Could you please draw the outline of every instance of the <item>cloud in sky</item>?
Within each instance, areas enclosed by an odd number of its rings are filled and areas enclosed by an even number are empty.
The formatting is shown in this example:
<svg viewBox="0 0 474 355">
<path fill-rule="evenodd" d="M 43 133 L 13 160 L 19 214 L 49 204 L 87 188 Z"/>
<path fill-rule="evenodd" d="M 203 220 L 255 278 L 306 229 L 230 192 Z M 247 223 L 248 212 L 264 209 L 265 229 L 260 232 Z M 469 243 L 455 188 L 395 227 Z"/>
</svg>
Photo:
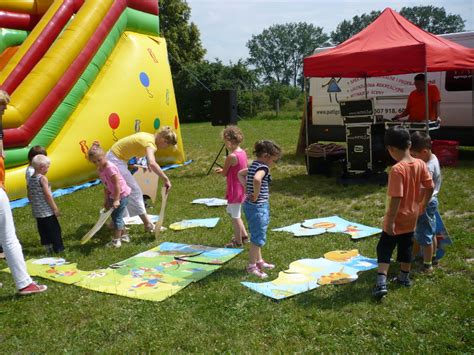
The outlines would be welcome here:
<svg viewBox="0 0 474 355">
<path fill-rule="evenodd" d="M 272 25 L 293 22 L 306 22 L 323 28 L 324 32 L 328 34 L 335 29 L 340 22 L 346 19 L 350 20 L 354 16 L 390 7 L 397 11 L 404 7 L 433 5 L 439 7 L 444 7 L 447 13 L 460 14 L 465 21 L 466 30 L 474 30 L 474 0 L 468 0 L 417 0 L 388 0 L 382 1 L 372 0 L 234 0 L 186 0 L 191 9 L 191 19 L 199 28 L 203 45 L 207 50 L 206 59 L 213 61 L 217 57 L 226 64 L 231 60 L 234 64 L 239 58 L 248 58 L 248 52 L 246 44 L 252 35 L 256 35 Z"/>
</svg>

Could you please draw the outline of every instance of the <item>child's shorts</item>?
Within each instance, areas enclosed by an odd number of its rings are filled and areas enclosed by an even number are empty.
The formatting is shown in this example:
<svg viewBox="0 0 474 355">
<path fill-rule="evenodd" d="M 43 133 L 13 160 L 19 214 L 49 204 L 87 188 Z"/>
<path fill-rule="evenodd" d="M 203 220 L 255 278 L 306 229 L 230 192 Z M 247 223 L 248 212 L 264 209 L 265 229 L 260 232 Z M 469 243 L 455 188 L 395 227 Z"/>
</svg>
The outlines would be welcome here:
<svg viewBox="0 0 474 355">
<path fill-rule="evenodd" d="M 437 197 L 433 197 L 429 202 L 424 213 L 418 217 L 415 233 L 415 238 L 419 245 L 424 246 L 431 245 L 436 231 L 436 213 L 438 206 L 438 202 Z"/>
<path fill-rule="evenodd" d="M 406 233 L 393 236 L 389 235 L 384 231 L 381 234 L 380 240 L 377 245 L 377 259 L 378 263 L 388 263 L 389 265 L 393 251 L 397 246 L 397 261 L 404 263 L 411 263 L 412 259 L 413 240 L 414 232 Z"/>
<path fill-rule="evenodd" d="M 246 201 L 245 201 L 243 205 L 244 212 L 248 223 L 248 227 L 250 234 L 250 240 L 255 246 L 262 247 L 266 242 L 266 234 L 269 222 L 269 203 L 265 202 L 260 204 L 256 204 Z"/>
<path fill-rule="evenodd" d="M 241 218 L 241 208 L 242 204 L 238 203 L 232 203 L 227 205 L 227 211 L 232 218 L 237 219 Z"/>
<path fill-rule="evenodd" d="M 123 218 L 124 212 L 126 207 L 128 203 L 128 196 L 121 198 L 119 207 L 115 209 L 114 210 L 111 215 L 112 220 L 114 225 L 115 230 L 123 230 L 125 225 Z M 113 203 L 112 199 L 109 203 Z"/>
</svg>

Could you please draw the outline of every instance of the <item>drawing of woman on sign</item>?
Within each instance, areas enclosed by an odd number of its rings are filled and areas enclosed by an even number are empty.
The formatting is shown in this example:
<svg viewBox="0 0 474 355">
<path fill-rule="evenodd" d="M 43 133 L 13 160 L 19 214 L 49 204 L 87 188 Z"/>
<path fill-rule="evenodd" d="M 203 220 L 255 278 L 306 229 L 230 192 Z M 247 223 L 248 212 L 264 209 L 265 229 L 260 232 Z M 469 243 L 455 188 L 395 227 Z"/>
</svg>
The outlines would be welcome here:
<svg viewBox="0 0 474 355">
<path fill-rule="evenodd" d="M 329 95 L 330 102 L 332 103 L 332 93 L 334 93 L 335 97 L 335 101 L 338 102 L 337 93 L 342 91 L 338 84 L 342 78 L 337 79 L 337 81 L 333 76 L 327 83 L 321 86 L 322 88 L 327 86 L 327 91 Z"/>
</svg>

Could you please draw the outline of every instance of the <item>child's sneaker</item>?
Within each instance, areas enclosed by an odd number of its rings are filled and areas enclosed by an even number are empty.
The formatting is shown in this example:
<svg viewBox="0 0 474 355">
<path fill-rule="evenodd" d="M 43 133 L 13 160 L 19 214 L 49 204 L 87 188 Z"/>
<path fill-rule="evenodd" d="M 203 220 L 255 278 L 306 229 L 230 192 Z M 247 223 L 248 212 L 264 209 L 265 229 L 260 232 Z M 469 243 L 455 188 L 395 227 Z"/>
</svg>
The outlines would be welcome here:
<svg viewBox="0 0 474 355">
<path fill-rule="evenodd" d="M 24 288 L 18 291 L 18 294 L 21 295 L 27 295 L 44 292 L 45 291 L 47 290 L 47 286 L 45 285 L 39 285 L 34 282 L 31 283 L 31 284 Z"/>
<path fill-rule="evenodd" d="M 275 265 L 273 264 L 268 263 L 263 260 L 261 261 L 256 263 L 256 265 L 260 270 L 264 269 L 268 269 L 270 270 L 275 268 Z"/>
<path fill-rule="evenodd" d="M 433 266 L 430 264 L 423 264 L 423 266 L 421 270 L 422 273 L 427 274 L 431 274 L 433 271 Z"/>
<path fill-rule="evenodd" d="M 105 245 L 108 247 L 120 248 L 121 246 L 121 240 L 119 239 L 113 239 L 108 243 Z"/>
<path fill-rule="evenodd" d="M 122 235 L 120 239 L 121 241 L 122 242 L 129 243 L 131 239 L 130 238 L 128 234 L 124 234 L 126 235 Z"/>
<path fill-rule="evenodd" d="M 412 284 L 410 279 L 408 278 L 404 280 L 401 279 L 397 276 L 393 278 L 392 277 L 391 281 L 398 284 L 402 286 L 409 287 L 411 287 Z"/>
<path fill-rule="evenodd" d="M 147 224 L 144 228 L 146 233 L 147 232 L 153 233 L 155 230 L 155 225 L 153 223 L 149 223 L 151 224 Z"/>
<path fill-rule="evenodd" d="M 247 268 L 247 272 L 250 274 L 252 274 L 262 279 L 267 278 L 268 276 L 265 272 L 261 271 L 256 265 L 252 265 L 251 267 L 250 264 Z"/>
<path fill-rule="evenodd" d="M 388 293 L 388 289 L 386 284 L 382 284 L 380 285 L 376 285 L 373 290 L 373 296 L 376 298 L 381 298 L 387 295 Z"/>
</svg>

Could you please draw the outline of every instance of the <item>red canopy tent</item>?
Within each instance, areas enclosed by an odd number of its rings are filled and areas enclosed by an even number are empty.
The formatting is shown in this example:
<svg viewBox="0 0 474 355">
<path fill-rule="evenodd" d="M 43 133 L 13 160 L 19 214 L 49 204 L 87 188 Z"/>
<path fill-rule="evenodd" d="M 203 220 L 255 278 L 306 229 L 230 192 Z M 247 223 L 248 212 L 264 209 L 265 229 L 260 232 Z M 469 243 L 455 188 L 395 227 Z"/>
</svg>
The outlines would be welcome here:
<svg viewBox="0 0 474 355">
<path fill-rule="evenodd" d="M 474 49 L 468 48 L 429 33 L 419 28 L 390 8 L 386 8 L 381 15 L 362 31 L 332 49 L 304 58 L 303 69 L 304 77 L 343 77 L 347 78 L 384 76 L 424 72 L 430 72 L 463 69 L 474 69 Z M 308 145 L 308 127 L 307 108 L 304 113 L 306 137 L 306 148 Z M 426 110 L 426 129 L 428 132 L 428 110 Z M 425 80 L 425 92 L 427 92 L 428 80 Z M 428 97 L 425 97 L 425 104 L 428 108 Z"/>
<path fill-rule="evenodd" d="M 468 48 L 431 34 L 419 28 L 391 9 L 387 7 L 381 15 L 362 31 L 334 48 L 321 53 L 304 58 L 304 77 L 365 77 L 382 76 L 420 72 L 442 71 L 460 69 L 474 69 L 474 49 Z"/>
</svg>

